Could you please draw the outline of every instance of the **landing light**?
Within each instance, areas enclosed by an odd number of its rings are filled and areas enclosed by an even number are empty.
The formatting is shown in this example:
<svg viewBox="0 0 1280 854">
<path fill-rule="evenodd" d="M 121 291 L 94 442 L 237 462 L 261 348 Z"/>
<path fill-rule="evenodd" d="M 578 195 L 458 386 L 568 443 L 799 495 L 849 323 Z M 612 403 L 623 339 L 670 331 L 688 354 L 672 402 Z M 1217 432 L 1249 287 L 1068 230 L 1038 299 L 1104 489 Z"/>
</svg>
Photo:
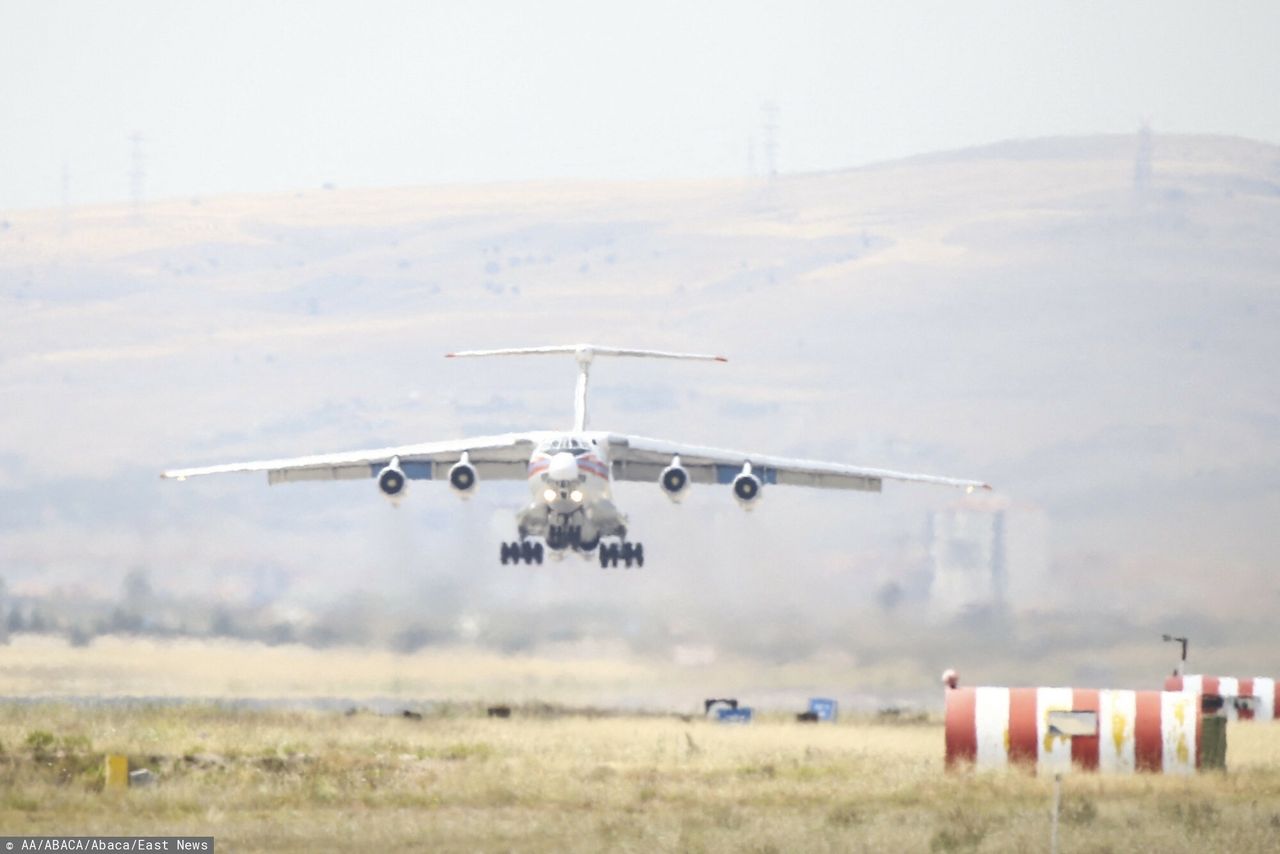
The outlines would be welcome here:
<svg viewBox="0 0 1280 854">
<path fill-rule="evenodd" d="M 581 502 L 583 498 L 583 493 L 578 490 L 573 490 L 570 494 L 571 500 L 575 502 Z"/>
<path fill-rule="evenodd" d="M 545 501 L 550 502 L 554 501 L 556 497 L 556 492 L 552 489 L 548 489 L 544 491 L 543 496 Z"/>
</svg>

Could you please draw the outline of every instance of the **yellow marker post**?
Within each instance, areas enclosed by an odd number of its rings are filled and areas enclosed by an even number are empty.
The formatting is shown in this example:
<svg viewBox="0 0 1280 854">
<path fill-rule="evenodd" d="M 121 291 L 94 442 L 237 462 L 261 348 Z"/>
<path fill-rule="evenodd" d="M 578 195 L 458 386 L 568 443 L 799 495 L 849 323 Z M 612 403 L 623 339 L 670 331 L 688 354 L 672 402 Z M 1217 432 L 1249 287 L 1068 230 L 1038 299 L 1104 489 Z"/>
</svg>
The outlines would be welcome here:
<svg viewBox="0 0 1280 854">
<path fill-rule="evenodd" d="M 106 754 L 104 762 L 104 770 L 105 790 L 112 791 L 120 791 L 128 788 L 129 778 L 128 759 L 126 755 L 118 754 Z"/>
</svg>

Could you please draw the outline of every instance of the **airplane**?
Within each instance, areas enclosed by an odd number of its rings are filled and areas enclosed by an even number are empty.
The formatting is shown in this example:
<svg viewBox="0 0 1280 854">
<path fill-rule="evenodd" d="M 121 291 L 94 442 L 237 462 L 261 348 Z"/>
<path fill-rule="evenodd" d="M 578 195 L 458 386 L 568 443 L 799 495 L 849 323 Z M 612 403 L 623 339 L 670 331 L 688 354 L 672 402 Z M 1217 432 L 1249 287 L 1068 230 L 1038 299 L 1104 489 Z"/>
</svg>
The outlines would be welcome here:
<svg viewBox="0 0 1280 854">
<path fill-rule="evenodd" d="M 594 551 L 602 568 L 644 566 L 644 544 L 628 539 L 628 518 L 615 506 L 612 487 L 615 482 L 655 482 L 667 497 L 678 504 L 693 484 L 724 484 L 744 510 L 755 508 L 768 484 L 880 492 L 884 479 L 960 487 L 969 492 L 992 487 L 980 481 L 906 473 L 707 447 L 588 428 L 587 394 L 590 368 L 596 356 L 656 358 L 726 362 L 721 356 L 576 344 L 448 353 L 445 358 L 573 354 L 578 366 L 573 429 L 520 432 L 340 453 L 167 470 L 160 477 L 175 480 L 233 472 L 266 472 L 269 484 L 299 481 L 375 478 L 379 490 L 395 505 L 404 497 L 410 480 L 446 479 L 454 492 L 464 500 L 474 495 L 480 480 L 527 481 L 531 499 L 516 515 L 518 539 L 500 544 L 500 563 L 541 564 L 548 551 L 555 560 L 573 552 L 589 560 Z"/>
</svg>

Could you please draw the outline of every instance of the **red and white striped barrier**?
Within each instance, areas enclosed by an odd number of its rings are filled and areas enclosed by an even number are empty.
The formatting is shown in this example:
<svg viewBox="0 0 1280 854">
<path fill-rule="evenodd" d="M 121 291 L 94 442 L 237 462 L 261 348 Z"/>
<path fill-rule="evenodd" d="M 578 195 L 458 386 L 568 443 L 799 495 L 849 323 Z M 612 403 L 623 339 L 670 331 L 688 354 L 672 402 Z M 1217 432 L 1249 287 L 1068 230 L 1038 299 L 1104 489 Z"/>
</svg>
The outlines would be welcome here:
<svg viewBox="0 0 1280 854">
<path fill-rule="evenodd" d="M 1201 714 L 1199 695 L 1188 691 L 1175 692 L 1057 688 L 976 687 L 947 689 L 945 726 L 946 766 L 950 769 L 967 763 L 981 769 L 996 769 L 1016 765 L 1032 766 L 1040 773 L 1070 772 L 1073 768 L 1108 773 L 1158 772 L 1179 774 L 1193 773 L 1200 764 Z"/>
<path fill-rule="evenodd" d="M 1183 690 L 1199 694 L 1219 695 L 1224 699 L 1223 712 L 1229 720 L 1247 720 L 1270 721 L 1275 719 L 1277 710 L 1280 706 L 1280 686 L 1275 679 L 1266 677 L 1241 678 L 1198 675 L 1174 676 L 1165 678 L 1165 691 Z M 1249 704 L 1237 704 L 1234 700 L 1253 698 Z"/>
</svg>

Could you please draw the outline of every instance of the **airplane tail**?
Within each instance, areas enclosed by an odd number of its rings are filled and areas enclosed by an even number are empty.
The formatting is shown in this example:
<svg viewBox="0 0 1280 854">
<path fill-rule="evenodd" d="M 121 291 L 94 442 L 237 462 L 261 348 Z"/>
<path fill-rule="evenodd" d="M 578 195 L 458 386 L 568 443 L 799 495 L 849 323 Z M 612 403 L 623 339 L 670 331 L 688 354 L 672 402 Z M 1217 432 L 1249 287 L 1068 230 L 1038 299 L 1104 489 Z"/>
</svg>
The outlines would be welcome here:
<svg viewBox="0 0 1280 854">
<path fill-rule="evenodd" d="M 644 357 L 727 362 L 726 357 L 703 354 L 693 354 L 664 351 L 605 347 L 589 344 L 575 344 L 538 347 L 461 351 L 445 354 L 447 358 L 511 355 L 549 355 L 572 354 L 578 362 L 579 372 L 575 397 L 575 431 L 584 431 L 587 427 L 587 394 L 590 365 L 595 356 Z"/>
</svg>

